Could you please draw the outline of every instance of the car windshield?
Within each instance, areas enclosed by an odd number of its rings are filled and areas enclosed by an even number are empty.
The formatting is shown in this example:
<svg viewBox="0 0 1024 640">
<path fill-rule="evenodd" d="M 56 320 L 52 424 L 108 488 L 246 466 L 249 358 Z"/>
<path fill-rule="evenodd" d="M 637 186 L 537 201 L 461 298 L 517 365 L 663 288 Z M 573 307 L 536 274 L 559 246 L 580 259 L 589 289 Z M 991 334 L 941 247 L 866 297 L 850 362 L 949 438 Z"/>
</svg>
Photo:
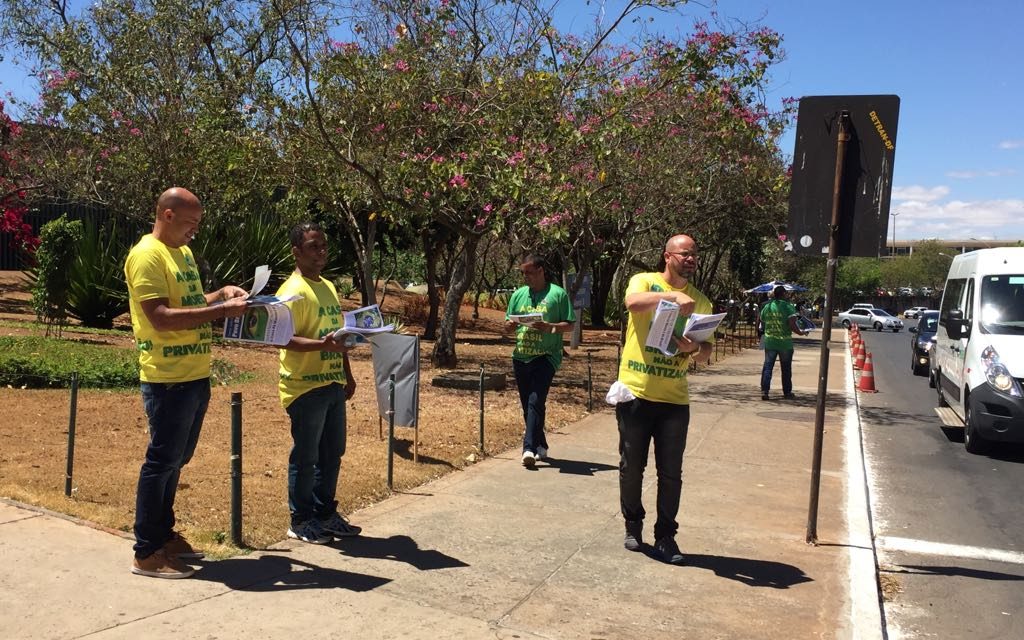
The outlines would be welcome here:
<svg viewBox="0 0 1024 640">
<path fill-rule="evenodd" d="M 996 275 L 983 277 L 980 302 L 981 314 L 981 325 L 984 332 L 999 334 L 1024 334 L 1024 275 Z"/>
<path fill-rule="evenodd" d="M 882 316 L 887 317 L 893 317 L 889 313 L 884 310 L 875 308 L 871 310 L 874 315 Z"/>
<path fill-rule="evenodd" d="M 938 313 L 928 313 L 922 319 L 919 328 L 919 333 L 936 333 L 938 321 Z"/>
</svg>

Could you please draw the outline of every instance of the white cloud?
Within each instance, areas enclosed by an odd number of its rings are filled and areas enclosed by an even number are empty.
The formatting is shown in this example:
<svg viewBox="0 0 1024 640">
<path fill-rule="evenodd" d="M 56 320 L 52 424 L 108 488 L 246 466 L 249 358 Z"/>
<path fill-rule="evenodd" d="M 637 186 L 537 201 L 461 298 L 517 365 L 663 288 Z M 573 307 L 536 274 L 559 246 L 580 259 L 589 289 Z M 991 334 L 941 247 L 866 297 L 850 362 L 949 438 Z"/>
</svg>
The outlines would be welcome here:
<svg viewBox="0 0 1024 640">
<path fill-rule="evenodd" d="M 1024 147 L 1024 139 L 1012 139 L 1002 141 L 998 144 L 998 148 L 1006 150 L 1011 149 L 1015 149 L 1019 148 Z"/>
<path fill-rule="evenodd" d="M 934 238 L 953 240 L 957 239 L 984 238 L 1003 240 L 1015 240 L 1024 239 L 1024 200 L 1017 199 L 971 201 L 955 200 L 940 202 L 908 201 L 891 205 L 891 211 L 897 211 L 896 224 L 897 239 L 909 240 L 913 239 Z M 891 237 L 892 227 L 888 229 Z"/>
<path fill-rule="evenodd" d="M 946 177 L 957 179 L 971 179 L 983 177 L 1004 177 L 1016 175 L 1018 172 L 1014 169 L 998 169 L 1000 170 L 960 171 L 951 171 L 946 173 Z"/>
<path fill-rule="evenodd" d="M 928 202 L 939 200 L 949 195 L 950 189 L 946 186 L 938 186 L 930 188 L 918 185 L 912 185 L 908 187 L 897 187 L 893 189 L 892 196 L 892 200 L 897 201 Z"/>
</svg>

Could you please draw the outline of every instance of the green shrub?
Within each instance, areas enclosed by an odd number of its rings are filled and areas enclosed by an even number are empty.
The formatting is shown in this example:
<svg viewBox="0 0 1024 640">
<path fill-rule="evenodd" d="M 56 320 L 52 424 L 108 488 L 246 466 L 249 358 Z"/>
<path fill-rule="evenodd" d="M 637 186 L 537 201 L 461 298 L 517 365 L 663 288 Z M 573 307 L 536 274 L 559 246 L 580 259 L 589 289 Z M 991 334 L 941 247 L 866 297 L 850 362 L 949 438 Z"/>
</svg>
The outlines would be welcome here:
<svg viewBox="0 0 1024 640">
<path fill-rule="evenodd" d="M 0 338 L 0 385 L 24 388 L 65 388 L 70 386 L 72 372 L 78 371 L 80 387 L 128 388 L 138 385 L 138 370 L 137 353 L 134 349 L 117 348 L 71 340 L 8 336 Z"/>
<path fill-rule="evenodd" d="M 66 388 L 70 386 L 72 372 L 78 372 L 80 388 L 130 388 L 139 386 L 138 351 L 131 349 L 114 347 L 77 340 L 51 339 L 38 337 L 0 336 L 0 385 L 21 388 Z M 239 372 L 233 364 L 215 358 L 212 363 L 211 383 L 224 385 L 250 379 L 253 375 Z"/>
<path fill-rule="evenodd" d="M 43 225 L 40 232 L 40 245 L 36 252 L 36 266 L 33 271 L 34 282 L 33 291 L 33 307 L 38 319 L 46 323 L 48 336 L 55 325 L 58 337 L 67 321 L 67 305 L 71 274 L 76 254 L 76 248 L 83 235 L 83 224 L 79 221 L 69 221 L 65 215 Z"/>
<path fill-rule="evenodd" d="M 69 285 L 67 306 L 69 314 L 87 327 L 112 328 L 114 319 L 128 311 L 128 298 L 123 269 L 124 262 L 129 249 L 128 241 L 111 224 L 102 229 L 90 224 L 83 235 L 71 274 Z"/>
</svg>

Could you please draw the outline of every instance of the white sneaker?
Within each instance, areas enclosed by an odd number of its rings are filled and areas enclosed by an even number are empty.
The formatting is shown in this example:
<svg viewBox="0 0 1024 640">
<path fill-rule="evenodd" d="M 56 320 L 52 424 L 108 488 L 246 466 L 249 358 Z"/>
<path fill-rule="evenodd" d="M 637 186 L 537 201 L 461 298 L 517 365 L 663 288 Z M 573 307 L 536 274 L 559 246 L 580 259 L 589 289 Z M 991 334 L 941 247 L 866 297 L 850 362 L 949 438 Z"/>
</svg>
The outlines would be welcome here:
<svg viewBox="0 0 1024 640">
<path fill-rule="evenodd" d="M 536 458 L 534 453 L 529 451 L 524 451 L 522 455 L 522 462 L 523 466 L 529 469 L 533 469 L 536 462 Z"/>
<path fill-rule="evenodd" d="M 537 447 L 536 456 L 536 460 L 543 460 L 547 458 L 548 453 L 548 449 L 545 447 Z"/>
</svg>

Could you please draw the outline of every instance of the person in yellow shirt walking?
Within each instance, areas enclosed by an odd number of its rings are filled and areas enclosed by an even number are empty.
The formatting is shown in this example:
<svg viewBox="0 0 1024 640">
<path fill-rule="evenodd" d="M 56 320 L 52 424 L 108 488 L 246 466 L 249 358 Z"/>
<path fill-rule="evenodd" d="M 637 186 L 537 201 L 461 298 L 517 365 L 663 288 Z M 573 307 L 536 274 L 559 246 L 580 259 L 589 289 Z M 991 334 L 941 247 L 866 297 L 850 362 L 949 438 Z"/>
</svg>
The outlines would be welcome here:
<svg viewBox="0 0 1024 640">
<path fill-rule="evenodd" d="M 305 222 L 291 229 L 290 241 L 297 268 L 276 292 L 279 297 L 301 295 L 300 299 L 287 303 L 293 316 L 294 336 L 280 352 L 279 396 L 290 419 L 293 444 L 289 457 L 288 492 L 290 519 L 288 537 L 315 544 L 324 544 L 338 537 L 356 536 L 362 530 L 349 522 L 337 512 L 336 490 L 341 461 L 346 449 L 346 402 L 356 391 L 345 344 L 334 339 L 334 332 L 343 327 L 341 306 L 334 285 L 320 274 L 327 263 L 327 238 L 317 223 Z"/>
<path fill-rule="evenodd" d="M 246 291 L 231 285 L 209 294 L 203 293 L 200 275 L 188 243 L 194 238 L 204 213 L 198 197 L 182 188 L 170 188 L 158 197 L 154 228 L 130 250 L 124 267 L 134 335 L 139 353 L 141 388 L 150 437 L 137 488 L 133 573 L 157 578 L 187 578 L 195 572 L 181 560 L 204 557 L 175 530 L 174 503 L 181 470 L 193 456 L 210 398 L 211 321 L 244 314 Z"/>
<path fill-rule="evenodd" d="M 625 521 L 624 547 L 632 552 L 643 549 L 642 535 L 645 512 L 642 502 L 643 476 L 650 444 L 653 439 L 657 474 L 657 520 L 654 527 L 655 549 L 666 563 L 682 564 L 684 559 L 675 540 L 678 524 L 676 520 L 682 489 L 682 461 L 689 425 L 689 398 L 686 374 L 690 361 L 707 362 L 711 354 L 711 342 L 697 343 L 680 336 L 687 319 L 692 313 L 712 313 L 712 304 L 690 281 L 696 271 L 698 254 L 694 240 L 686 235 L 676 235 L 668 240 L 664 253 L 665 266 L 663 272 L 639 273 L 632 277 L 626 290 L 625 304 L 629 314 L 625 342 L 621 357 L 617 384 L 628 390 L 615 406 L 619 433 L 620 470 L 619 475 L 621 511 Z M 679 315 L 673 335 L 674 355 L 668 356 L 655 348 L 645 346 L 655 310 L 663 299 L 679 305 Z"/>
</svg>

